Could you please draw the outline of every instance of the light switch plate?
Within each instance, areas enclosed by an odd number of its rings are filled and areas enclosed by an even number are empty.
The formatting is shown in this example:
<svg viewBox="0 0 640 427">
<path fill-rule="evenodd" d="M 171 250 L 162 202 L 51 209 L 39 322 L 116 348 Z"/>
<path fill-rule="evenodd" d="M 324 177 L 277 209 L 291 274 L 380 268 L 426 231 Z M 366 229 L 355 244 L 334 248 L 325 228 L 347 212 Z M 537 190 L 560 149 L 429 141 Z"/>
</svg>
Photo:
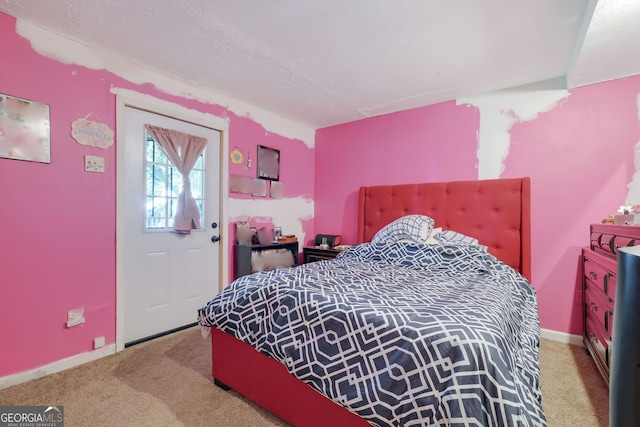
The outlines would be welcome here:
<svg viewBox="0 0 640 427">
<path fill-rule="evenodd" d="M 94 338 L 93 342 L 94 344 L 94 349 L 96 349 L 101 348 L 105 346 L 105 337 L 103 336 L 98 337 Z"/>
<path fill-rule="evenodd" d="M 68 311 L 68 316 L 66 324 L 67 328 L 70 328 L 74 326 L 81 325 L 85 323 L 85 319 L 83 315 L 84 311 L 83 307 L 78 309 L 73 309 Z"/>
<path fill-rule="evenodd" d="M 104 173 L 105 169 L 104 162 L 104 157 L 98 156 L 89 155 L 85 155 L 85 171 L 92 172 Z"/>
</svg>

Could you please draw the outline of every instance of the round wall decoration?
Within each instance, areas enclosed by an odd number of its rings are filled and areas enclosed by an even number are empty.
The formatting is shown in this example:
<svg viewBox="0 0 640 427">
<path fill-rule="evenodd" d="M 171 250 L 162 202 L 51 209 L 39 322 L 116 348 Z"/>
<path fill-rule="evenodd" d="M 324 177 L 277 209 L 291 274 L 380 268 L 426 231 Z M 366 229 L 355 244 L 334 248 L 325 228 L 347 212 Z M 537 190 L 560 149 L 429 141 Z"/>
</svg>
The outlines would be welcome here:
<svg viewBox="0 0 640 427">
<path fill-rule="evenodd" d="M 244 157 L 242 153 L 238 148 L 234 148 L 234 150 L 230 153 L 230 157 L 233 164 L 240 164 L 244 161 Z"/>
</svg>

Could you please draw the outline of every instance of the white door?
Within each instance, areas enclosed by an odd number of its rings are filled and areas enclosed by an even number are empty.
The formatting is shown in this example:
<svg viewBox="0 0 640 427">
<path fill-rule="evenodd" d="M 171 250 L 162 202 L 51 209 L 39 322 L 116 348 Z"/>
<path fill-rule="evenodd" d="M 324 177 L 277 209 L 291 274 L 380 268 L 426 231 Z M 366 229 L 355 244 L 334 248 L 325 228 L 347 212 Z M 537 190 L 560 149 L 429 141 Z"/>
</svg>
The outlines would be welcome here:
<svg viewBox="0 0 640 427">
<path fill-rule="evenodd" d="M 196 323 L 198 309 L 214 296 L 218 289 L 220 262 L 219 258 L 220 176 L 220 131 L 129 107 L 125 107 L 124 124 L 125 128 L 124 141 L 119 141 L 118 149 L 124 150 L 124 187 L 124 194 L 118 199 L 124 202 L 124 223 L 122 237 L 124 284 L 124 342 L 126 344 Z M 206 138 L 207 146 L 190 175 L 192 193 L 201 210 L 201 229 L 192 231 L 188 236 L 172 233 L 172 220 L 178 194 L 182 189 L 182 177 L 146 132 L 144 124 L 150 124 Z"/>
</svg>

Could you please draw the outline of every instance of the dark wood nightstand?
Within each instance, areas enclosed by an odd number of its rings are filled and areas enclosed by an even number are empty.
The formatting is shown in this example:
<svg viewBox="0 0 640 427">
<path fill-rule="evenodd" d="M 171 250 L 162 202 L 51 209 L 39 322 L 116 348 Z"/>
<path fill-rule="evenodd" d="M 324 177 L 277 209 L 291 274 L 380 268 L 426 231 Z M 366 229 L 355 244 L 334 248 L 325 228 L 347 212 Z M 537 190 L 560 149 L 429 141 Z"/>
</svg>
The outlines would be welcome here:
<svg viewBox="0 0 640 427">
<path fill-rule="evenodd" d="M 342 251 L 340 250 L 331 248 L 327 249 L 323 249 L 319 247 L 303 247 L 303 263 L 306 263 L 331 259 L 335 258 Z"/>
</svg>

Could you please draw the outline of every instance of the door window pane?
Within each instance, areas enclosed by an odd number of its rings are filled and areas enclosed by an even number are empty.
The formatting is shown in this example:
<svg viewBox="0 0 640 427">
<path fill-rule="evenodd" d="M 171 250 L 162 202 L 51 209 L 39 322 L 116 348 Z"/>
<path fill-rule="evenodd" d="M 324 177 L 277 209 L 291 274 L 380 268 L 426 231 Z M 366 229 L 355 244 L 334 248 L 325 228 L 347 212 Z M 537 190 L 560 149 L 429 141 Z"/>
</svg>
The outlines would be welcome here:
<svg viewBox="0 0 640 427">
<path fill-rule="evenodd" d="M 197 201 L 203 198 L 203 170 L 192 170 L 189 177 L 190 179 L 193 198 Z"/>
<path fill-rule="evenodd" d="M 169 196 L 177 198 L 181 192 L 183 188 L 183 178 L 181 173 L 176 170 L 173 166 L 169 170 L 169 177 L 168 181 L 169 189 Z"/>
<path fill-rule="evenodd" d="M 165 230 L 169 231 L 173 229 L 178 197 L 183 188 L 183 176 L 174 166 L 151 136 L 146 132 L 145 156 L 146 186 L 145 190 L 146 198 L 146 230 Z M 203 228 L 204 220 L 204 180 L 205 164 L 204 159 L 206 148 L 198 159 L 189 176 L 191 183 L 191 191 L 200 212 L 200 227 Z"/>
<path fill-rule="evenodd" d="M 167 184 L 167 165 L 161 165 L 151 164 L 147 163 L 147 179 L 146 196 L 159 196 L 163 197 L 166 196 Z"/>
</svg>

